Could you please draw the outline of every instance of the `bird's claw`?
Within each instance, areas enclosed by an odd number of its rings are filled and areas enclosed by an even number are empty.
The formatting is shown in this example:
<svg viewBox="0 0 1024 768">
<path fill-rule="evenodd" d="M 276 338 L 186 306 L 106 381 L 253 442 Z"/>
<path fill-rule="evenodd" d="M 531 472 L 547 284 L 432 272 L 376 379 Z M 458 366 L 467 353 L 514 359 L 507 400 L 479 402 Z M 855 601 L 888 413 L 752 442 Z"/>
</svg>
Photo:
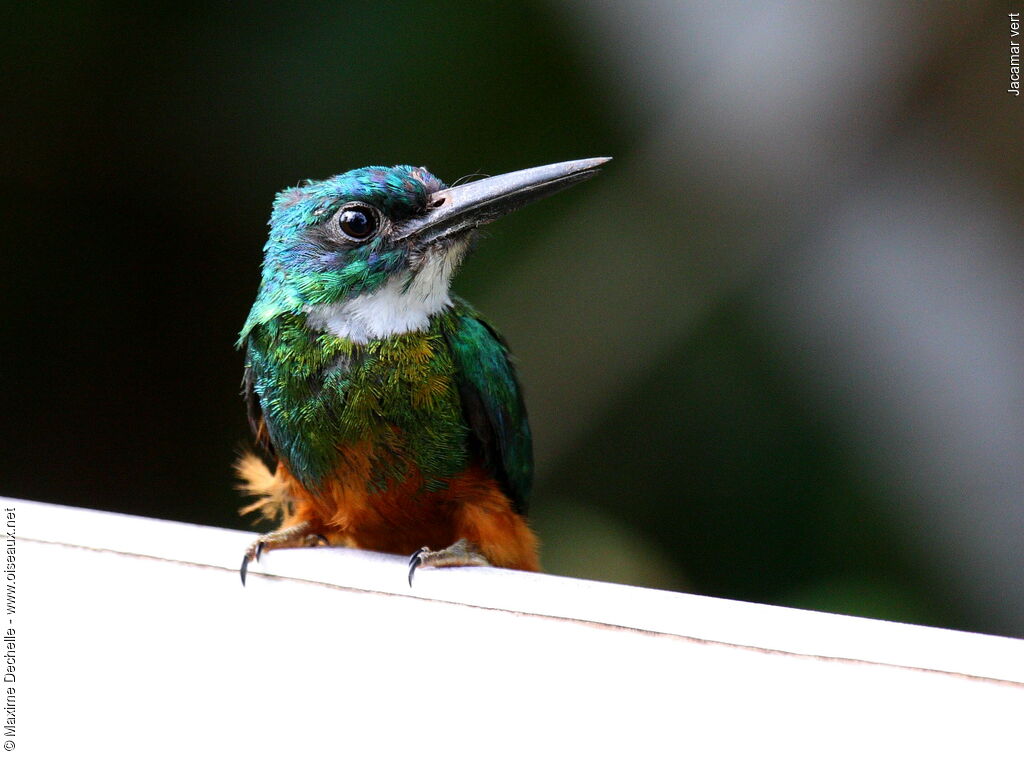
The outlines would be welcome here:
<svg viewBox="0 0 1024 768">
<path fill-rule="evenodd" d="M 258 562 L 265 546 L 265 542 L 261 538 L 248 548 L 244 556 L 240 569 L 240 576 L 243 587 L 245 585 L 249 561 L 254 561 Z"/>
<path fill-rule="evenodd" d="M 264 551 L 277 548 L 303 546 L 308 547 L 329 546 L 329 540 L 322 534 L 309 532 L 310 523 L 304 522 L 291 527 L 259 537 L 246 551 L 239 571 L 242 585 L 245 586 L 248 567 L 249 563 L 253 561 L 258 562 Z"/>
<path fill-rule="evenodd" d="M 410 588 L 412 587 L 413 577 L 416 570 L 422 563 L 422 555 L 430 550 L 426 547 L 422 547 L 412 554 L 409 561 L 408 580 Z"/>
<path fill-rule="evenodd" d="M 411 555 L 409 563 L 408 581 L 411 588 L 415 571 L 422 566 L 436 567 L 483 566 L 491 564 L 475 545 L 466 539 L 461 539 L 445 549 L 435 551 L 423 546 Z"/>
</svg>

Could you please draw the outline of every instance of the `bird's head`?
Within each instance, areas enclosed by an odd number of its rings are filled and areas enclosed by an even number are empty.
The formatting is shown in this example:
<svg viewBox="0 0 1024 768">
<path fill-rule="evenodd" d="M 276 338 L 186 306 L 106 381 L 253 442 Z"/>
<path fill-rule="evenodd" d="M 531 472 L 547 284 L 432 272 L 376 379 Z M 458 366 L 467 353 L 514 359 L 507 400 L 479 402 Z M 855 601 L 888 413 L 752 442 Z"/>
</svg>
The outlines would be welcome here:
<svg viewBox="0 0 1024 768">
<path fill-rule="evenodd" d="M 275 200 L 265 252 L 261 290 L 242 334 L 243 339 L 253 327 L 283 313 L 307 313 L 308 323 L 361 342 L 373 337 L 416 329 L 433 313 L 450 304 L 448 290 L 452 274 L 470 248 L 477 228 L 534 200 L 544 197 L 593 175 L 608 157 L 547 165 L 497 176 L 450 188 L 424 168 L 409 166 L 371 166 L 350 171 L 322 181 L 313 181 L 280 191 Z"/>
</svg>

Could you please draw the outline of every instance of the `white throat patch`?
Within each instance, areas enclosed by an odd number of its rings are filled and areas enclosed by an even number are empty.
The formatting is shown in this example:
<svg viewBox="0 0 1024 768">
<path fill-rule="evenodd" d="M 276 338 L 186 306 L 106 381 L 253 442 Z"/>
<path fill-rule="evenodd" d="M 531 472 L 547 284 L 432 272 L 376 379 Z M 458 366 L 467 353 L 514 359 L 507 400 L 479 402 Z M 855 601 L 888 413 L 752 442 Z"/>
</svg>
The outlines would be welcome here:
<svg viewBox="0 0 1024 768">
<path fill-rule="evenodd" d="M 326 331 L 335 336 L 360 344 L 394 335 L 425 330 L 429 327 L 432 316 L 452 306 L 449 289 L 452 273 L 466 251 L 468 244 L 461 240 L 443 255 L 429 254 L 423 267 L 409 283 L 407 273 L 393 276 L 383 286 L 372 293 L 335 303 L 306 305 L 303 309 L 307 316 L 307 325 L 314 330 Z"/>
</svg>

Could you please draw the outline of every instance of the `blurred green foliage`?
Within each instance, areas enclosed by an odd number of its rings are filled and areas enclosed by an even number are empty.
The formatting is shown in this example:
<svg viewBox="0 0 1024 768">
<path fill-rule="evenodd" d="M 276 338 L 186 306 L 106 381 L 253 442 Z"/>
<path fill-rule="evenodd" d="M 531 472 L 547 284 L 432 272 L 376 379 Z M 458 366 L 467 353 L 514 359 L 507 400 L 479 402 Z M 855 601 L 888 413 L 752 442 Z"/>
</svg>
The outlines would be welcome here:
<svg viewBox="0 0 1024 768">
<path fill-rule="evenodd" d="M 0 481 L 6 494 L 226 526 L 240 526 L 229 467 L 247 432 L 238 390 L 242 358 L 231 346 L 255 292 L 269 202 L 280 187 L 367 164 L 421 163 L 446 180 L 579 157 L 635 154 L 652 129 L 650 113 L 626 110 L 611 98 L 607 74 L 594 71 L 566 14 L 536 1 L 502 4 L 450 0 L 438 3 L 44 3 L 19 5 L 6 45 L 5 68 L 13 92 L 4 126 L 3 187 L 8 218 L 5 271 L 15 289 L 4 304 L 8 436 L 1 442 Z M 580 438 L 544 471 L 533 503 L 547 567 L 554 572 L 841 612 L 980 629 L 988 626 L 940 590 L 940 581 L 889 523 L 900 512 L 777 360 L 742 287 L 718 299 L 653 367 L 636 369 L 629 386 L 590 415 Z M 544 233 L 570 216 L 574 202 L 559 197 L 498 226 L 458 279 L 456 289 L 487 312 L 486 299 L 544 246 Z M 627 198 L 607 215 L 623 235 L 623 258 L 643 258 L 627 249 L 631 230 L 675 211 L 635 210 Z M 719 189 L 703 203 L 707 219 L 730 222 Z M 577 265 L 587 254 L 542 252 Z"/>
</svg>

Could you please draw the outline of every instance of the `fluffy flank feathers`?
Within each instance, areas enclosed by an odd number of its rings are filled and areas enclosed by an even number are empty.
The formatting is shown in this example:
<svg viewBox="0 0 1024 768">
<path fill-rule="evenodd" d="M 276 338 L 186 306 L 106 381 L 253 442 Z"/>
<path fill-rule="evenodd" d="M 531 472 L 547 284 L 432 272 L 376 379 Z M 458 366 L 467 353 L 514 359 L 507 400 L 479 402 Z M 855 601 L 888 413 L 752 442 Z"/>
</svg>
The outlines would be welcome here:
<svg viewBox="0 0 1024 768">
<path fill-rule="evenodd" d="M 234 465 L 235 472 L 240 482 L 236 487 L 245 495 L 255 497 L 255 501 L 239 510 L 239 515 L 258 514 L 260 519 L 278 523 L 291 517 L 293 500 L 289 492 L 289 484 L 287 478 L 279 471 L 273 474 L 263 461 L 252 452 L 246 452 L 238 458 Z"/>
</svg>

